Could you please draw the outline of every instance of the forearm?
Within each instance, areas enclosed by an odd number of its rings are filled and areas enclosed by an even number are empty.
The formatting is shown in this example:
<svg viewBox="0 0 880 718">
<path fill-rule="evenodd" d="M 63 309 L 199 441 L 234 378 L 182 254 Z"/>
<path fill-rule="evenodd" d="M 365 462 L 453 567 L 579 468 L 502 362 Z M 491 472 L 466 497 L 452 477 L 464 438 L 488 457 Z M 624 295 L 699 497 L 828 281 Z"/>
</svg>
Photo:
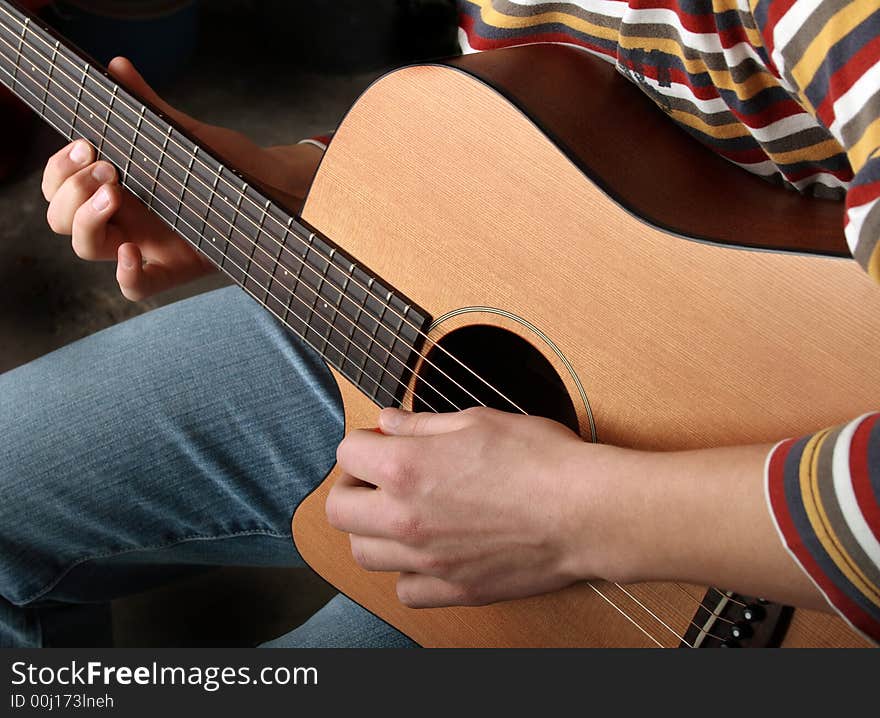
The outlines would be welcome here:
<svg viewBox="0 0 880 718">
<path fill-rule="evenodd" d="M 298 143 L 298 144 L 269 147 L 265 149 L 283 170 L 279 173 L 271 175 L 272 183 L 270 187 L 290 202 L 292 208 L 298 212 L 301 208 L 323 155 L 323 151 L 313 144 Z"/>
<path fill-rule="evenodd" d="M 718 586 L 803 607 L 828 609 L 827 603 L 782 545 L 767 507 L 764 491 L 764 465 L 771 446 L 758 445 L 670 453 L 638 452 L 608 448 L 602 461 L 605 470 L 591 482 L 601 486 L 581 487 L 580 505 L 584 522 L 595 521 L 597 502 L 601 503 L 604 540 L 608 541 L 607 564 L 600 566 L 603 577 L 621 581 L 668 580 Z M 582 576 L 595 571 L 588 558 L 581 566 Z M 595 461 L 595 453 L 587 446 L 583 459 Z M 583 533 L 584 538 L 595 531 L 595 525 Z M 590 556 L 589 547 L 583 546 L 583 556 Z"/>
</svg>

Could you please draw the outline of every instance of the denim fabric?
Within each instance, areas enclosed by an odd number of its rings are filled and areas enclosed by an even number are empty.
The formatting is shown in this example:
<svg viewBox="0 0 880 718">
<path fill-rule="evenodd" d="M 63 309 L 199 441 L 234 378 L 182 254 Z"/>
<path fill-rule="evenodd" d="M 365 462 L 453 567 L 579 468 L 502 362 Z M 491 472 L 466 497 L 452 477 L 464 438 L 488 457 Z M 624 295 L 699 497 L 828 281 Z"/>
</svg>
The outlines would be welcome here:
<svg viewBox="0 0 880 718">
<path fill-rule="evenodd" d="M 72 620 L 77 611 L 57 609 L 78 604 L 101 604 L 209 565 L 302 566 L 291 541 L 289 525 L 293 509 L 327 474 L 343 429 L 337 388 L 320 360 L 237 288 L 228 288 L 171 305 L 113 327 L 0 376 L 0 645 L 40 646 L 59 632 L 51 621 Z M 272 645 L 406 645 L 405 637 L 341 596 L 299 630 Z"/>
</svg>

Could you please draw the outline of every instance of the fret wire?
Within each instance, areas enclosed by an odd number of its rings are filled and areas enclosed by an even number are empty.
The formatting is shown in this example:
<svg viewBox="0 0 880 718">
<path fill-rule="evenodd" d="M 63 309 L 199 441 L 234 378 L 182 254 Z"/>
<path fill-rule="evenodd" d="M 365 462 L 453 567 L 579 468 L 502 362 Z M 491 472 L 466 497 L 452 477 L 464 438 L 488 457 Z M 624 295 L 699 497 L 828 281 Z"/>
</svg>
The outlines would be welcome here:
<svg viewBox="0 0 880 718">
<path fill-rule="evenodd" d="M 57 40 L 53 49 L 53 53 L 48 65 L 47 81 L 42 100 L 43 111 L 45 114 L 45 110 L 49 94 L 49 89 L 51 85 L 53 72 L 55 68 L 56 57 L 57 57 L 60 44 L 60 40 Z"/>
<path fill-rule="evenodd" d="M 297 331 L 287 322 L 287 317 L 291 314 L 297 319 L 302 321 L 300 315 L 295 312 L 290 305 L 295 295 L 292 295 L 288 302 L 288 307 L 283 318 L 278 316 L 276 312 L 266 305 L 264 305 L 266 309 L 279 319 L 285 326 L 295 333 L 312 348 L 318 351 L 317 347 L 302 333 Z M 179 218 L 186 226 L 196 234 L 198 234 L 195 229 L 187 220 L 176 214 L 175 215 L 175 227 Z M 242 283 L 242 288 L 250 294 L 254 299 L 258 299 L 256 295 L 246 286 Z M 147 188 L 134 177 L 130 177 L 128 181 L 136 183 L 145 189 Z M 158 202 L 174 213 L 171 207 L 159 198 Z M 38 95 L 29 90 L 25 90 L 37 101 L 39 101 Z M 383 387 L 383 390 L 393 399 L 395 398 L 393 394 Z M 295 297 L 305 306 L 307 306 L 307 302 L 299 297 Z M 262 289 L 263 287 L 255 278 L 249 277 Z M 60 114 L 52 108 L 48 108 L 57 116 L 61 118 Z M 347 374 L 341 366 L 340 370 L 346 377 L 352 378 Z M 240 269 L 243 269 L 232 260 L 231 263 Z M 403 382 L 395 376 L 395 380 L 402 385 Z M 6 74 L 11 76 L 11 73 L 0 67 Z M 58 129 L 58 127 L 51 122 L 47 117 L 47 121 Z M 277 296 L 272 295 L 276 300 L 281 301 Z M 335 350 L 339 351 L 338 347 L 332 346 Z M 363 354 L 363 349 L 358 348 Z M 192 244 L 192 240 L 187 240 Z M 374 361 L 376 359 L 369 357 Z"/>
<path fill-rule="evenodd" d="M 81 96 L 86 77 L 86 75 L 85 74 L 83 78 L 81 81 L 79 89 L 77 93 L 77 104 L 70 123 L 69 122 L 70 130 L 68 136 L 73 136 L 74 132 L 74 124 L 77 118 L 78 113 L 78 109 Z M 603 596 L 604 599 L 610 603 L 614 607 L 619 611 L 626 617 L 631 621 L 639 628 L 644 632 L 645 632 L 639 625 L 634 622 L 632 618 L 631 618 L 624 612 L 611 601 Z M 19 55 L 17 56 L 16 63 L 16 75 L 19 68 L 18 67 L 20 60 L 20 58 L 21 54 L 19 50 Z M 3 9 L 4 13 L 10 17 L 14 18 L 15 20 L 15 16 L 13 15 L 8 11 L 2 8 L 0 8 L 1 9 Z M 414 327 L 418 333 L 424 336 L 424 334 L 418 327 Z M 369 281 L 370 290 L 372 290 L 373 281 L 371 277 L 370 283 Z M 246 288 L 248 287 L 243 287 L 247 292 L 253 296 L 254 296 L 251 291 Z M 505 399 L 506 400 L 514 406 L 517 406 L 506 397 L 504 397 Z M 14 90 L 15 80 L 15 76 L 13 76 L 13 81 L 12 86 Z M 497 389 L 495 389 L 489 385 L 487 385 L 498 393 L 500 394 Z M 40 38 L 44 44 L 48 45 L 44 39 Z M 475 374 L 473 375 L 475 376 L 485 382 L 482 378 Z M 53 113 L 59 116 L 59 118 L 61 118 L 59 114 L 53 110 Z M 29 18 L 26 18 L 25 23 L 26 25 L 29 20 Z M 86 65 L 86 74 L 88 70 L 88 65 Z M 37 99 L 35 94 L 33 93 L 29 93 L 31 94 Z M 307 339 L 304 338 L 304 341 L 306 341 L 306 343 L 309 343 Z M 469 369 L 466 366 L 462 365 L 465 369 Z M 175 226 L 177 222 L 177 217 L 175 220 Z M 275 314 L 271 309 L 269 311 Z M 516 407 L 521 411 L 523 410 L 518 408 L 520 407 Z M 50 124 L 55 124 L 50 121 Z M 468 370 L 472 372 L 473 374 L 473 370 Z M 458 363 L 461 364 L 460 360 Z M 3 42 L 6 44 L 9 44 L 7 43 Z M 49 121 L 47 117 L 47 121 Z M 385 387 L 381 387 L 379 388 L 383 388 Z M 650 635 L 648 634 L 646 633 L 646 635 Z M 62 134 L 64 134 L 63 131 Z M 186 222 L 186 220 L 183 221 Z M 188 221 L 187 224 L 189 224 Z"/>
<path fill-rule="evenodd" d="M 216 187 L 223 169 L 223 165 L 218 163 L 214 179 L 211 186 L 211 190 L 205 210 L 203 222 L 202 235 L 207 234 L 206 229 L 208 226 L 208 220 L 213 209 L 213 203 L 216 196 Z M 216 238 L 215 239 L 212 234 L 212 242 L 215 242 Z"/>
<path fill-rule="evenodd" d="M 61 135 L 65 137 L 65 130 L 55 121 L 45 114 L 40 116 Z M 64 119 L 59 113 L 52 108 L 46 106 L 46 110 L 51 110 L 54 115 L 60 120 Z M 11 73 L 0 65 L 0 69 L 10 77 L 10 82 L 7 86 L 11 89 L 11 83 L 12 73 Z M 40 99 L 32 91 L 25 89 L 33 98 L 36 103 L 40 103 Z M 39 114 L 39 111 L 37 110 L 35 105 L 31 105 L 22 95 L 21 99 Z"/>
<path fill-rule="evenodd" d="M 169 125 L 160 151 L 158 163 L 156 161 L 156 170 L 153 179 L 152 187 L 149 194 L 147 206 L 152 209 L 153 200 L 155 196 L 162 167 L 167 151 L 167 147 L 173 131 L 173 127 Z"/>
<path fill-rule="evenodd" d="M 134 128 L 133 137 L 130 143 L 129 151 L 127 155 L 126 165 L 122 173 L 125 180 L 129 175 L 130 169 L 137 140 L 140 132 L 140 128 L 146 111 L 146 106 L 142 105 L 136 124 Z"/>
<path fill-rule="evenodd" d="M 177 231 L 177 224 L 182 210 L 190 174 L 189 170 L 184 174 L 178 199 L 178 206 L 175 215 L 175 219 L 173 229 Z M 198 151 L 198 147 L 196 145 L 191 155 L 187 170 L 191 169 L 196 155 Z M 201 236 L 198 236 L 197 243 L 197 247 L 200 248 L 201 242 Z"/>
<path fill-rule="evenodd" d="M 14 92 L 14 90 L 20 68 L 20 62 L 23 54 L 22 51 L 25 41 L 25 37 L 29 23 L 29 18 L 26 18 L 22 26 L 22 31 L 19 39 L 19 43 L 16 56 L 14 71 L 12 77 L 12 87 Z"/>
<path fill-rule="evenodd" d="M 316 315 L 320 317 L 320 314 L 317 309 L 318 303 L 321 302 L 325 304 L 323 296 L 321 295 L 321 291 L 326 278 L 325 273 L 321 272 L 318 276 L 318 282 L 314 293 L 314 297 L 312 301 L 310 310 L 307 316 L 307 324 L 310 325 L 314 316 Z M 317 332 L 314 328 L 313 331 Z"/>
<path fill-rule="evenodd" d="M 368 292 L 364 299 L 362 303 L 362 307 L 365 311 L 366 307 L 366 304 L 372 294 L 372 289 L 374 282 L 374 278 L 370 277 L 367 285 L 368 289 Z M 365 363 L 359 367 L 359 382 L 361 378 L 362 378 L 366 368 L 366 361 Z M 368 339 L 372 336 L 368 333 Z M 361 312 L 359 312 L 360 317 Z"/>
<path fill-rule="evenodd" d="M 105 127 L 109 128 L 113 104 L 116 98 L 116 95 L 118 91 L 118 85 L 114 85 L 113 91 L 111 95 L 106 117 L 105 122 Z M 100 142 L 97 152 L 99 158 L 102 154 L 107 132 L 101 133 Z"/>
<path fill-rule="evenodd" d="M 266 292 L 266 297 L 264 304 L 268 302 L 268 294 L 272 284 L 275 280 L 275 275 L 283 252 L 286 245 L 288 235 L 291 233 L 291 226 L 294 220 L 292 216 L 288 219 L 281 241 L 277 244 L 279 248 L 277 256 L 272 258 L 273 259 L 271 271 Z"/>
<path fill-rule="evenodd" d="M 38 36 L 38 38 L 42 43 L 47 44 L 45 40 L 41 37 Z M 82 88 L 79 89 L 79 93 L 81 96 L 82 90 Z M 414 327 L 414 330 L 415 328 L 417 332 L 419 331 L 418 327 Z M 87 72 L 90 68 L 88 65 L 86 68 Z M 94 98 L 100 102 L 100 99 L 96 97 Z M 85 91 L 90 93 L 88 94 L 93 94 L 88 90 Z M 278 221 L 273 218 L 272 217 L 273 221 Z M 300 236 L 295 233 L 294 234 L 296 236 Z M 77 109 L 77 113 L 78 115 L 78 111 Z M 226 182 L 225 178 L 224 181 L 225 182 Z M 251 201 L 250 198 L 249 201 Z M 84 78 L 85 80 L 85 75 Z"/>
<path fill-rule="evenodd" d="M 282 323 L 295 333 L 310 346 L 317 351 L 317 348 L 310 342 L 306 336 L 293 328 L 290 324 L 286 322 L 286 317 L 292 312 L 297 319 L 302 320 L 299 315 L 292 311 L 290 304 L 294 295 L 289 298 L 287 311 L 285 313 L 285 319 L 282 320 Z M 243 289 L 256 299 L 256 295 L 246 286 L 242 285 Z M 136 177 L 133 177 L 129 180 L 139 184 L 143 189 L 147 189 L 142 183 L 138 181 Z M 171 210 L 173 215 L 174 213 L 171 207 L 160 199 L 159 198 L 159 203 L 163 205 L 167 209 Z M 39 99 L 36 94 L 29 89 L 25 88 L 25 89 L 35 100 Z M 344 370 L 344 367 L 340 367 L 340 371 L 348 378 L 353 381 L 352 377 Z M 392 393 L 383 387 L 382 387 L 386 394 L 394 400 L 397 400 Z M 182 220 L 189 228 L 195 232 L 195 228 L 185 219 Z M 63 119 L 60 114 L 53 108 L 49 108 L 59 119 Z M 266 305 L 266 308 L 275 316 L 281 319 L 276 312 Z M 405 386 L 401 380 L 395 376 L 394 377 L 398 384 Z M 296 297 L 304 306 L 307 303 L 298 296 Z M 183 219 L 179 216 L 175 214 L 175 226 L 178 219 Z M 425 402 L 430 410 L 435 411 L 427 401 Z M 0 67 L 7 75 L 12 75 L 4 68 Z M 234 261 L 232 262 L 237 268 L 242 269 Z M 408 371 L 412 372 L 411 368 L 404 366 Z M 372 361 L 377 362 L 373 357 L 369 357 Z M 377 401 L 376 397 L 374 392 L 373 400 Z M 54 123 L 47 119 L 54 127 Z M 195 244 L 191 240 L 187 240 L 192 244 Z M 263 287 L 257 281 L 258 286 Z M 118 152 L 119 148 L 114 146 Z M 302 269 L 302 264 L 300 267 L 300 272 Z M 273 298 L 278 299 L 273 294 Z M 314 238 L 314 234 L 312 234 L 312 239 Z M 91 130 L 96 128 L 90 127 Z M 56 129 L 60 130 L 56 125 Z M 169 224 L 168 220 L 164 220 Z M 333 348 L 339 350 L 335 346 Z M 114 144 L 111 141 L 110 144 Z"/>
<path fill-rule="evenodd" d="M 263 209 L 254 240 L 248 258 L 245 274 L 248 274 L 252 265 L 254 254 L 257 248 L 257 244 L 259 241 L 260 235 L 263 231 L 263 228 L 268 211 L 271 204 L 271 200 L 267 200 Z"/>
<path fill-rule="evenodd" d="M 288 328 L 298 334 L 301 338 L 304 341 L 316 351 L 318 351 L 317 347 L 304 336 L 299 332 L 298 332 L 287 322 L 286 318 L 281 317 L 273 310 L 270 307 L 266 306 L 266 309 L 272 313 L 277 318 Z M 60 127 L 53 121 L 46 117 L 46 121 L 58 130 L 60 131 Z M 243 287 L 253 298 L 259 301 L 257 296 L 247 287 Z M 39 102 L 39 97 L 29 90 L 26 91 L 33 97 L 35 101 Z M 59 119 L 63 119 L 59 113 L 52 108 L 49 108 L 55 116 L 56 115 Z M 292 313 L 297 319 L 300 319 L 299 315 L 291 308 L 288 313 Z M 183 223 L 187 224 L 191 230 L 195 231 L 195 228 L 190 225 L 185 219 L 182 219 Z M 135 182 L 140 184 L 136 178 L 131 178 L 130 182 L 131 181 Z M 169 205 L 165 205 L 167 209 L 171 210 L 172 209 Z M 11 76 L 11 73 L 10 73 L 4 69 L 2 70 Z M 387 392 L 393 399 L 393 395 L 386 390 L 386 394 Z M 162 199 L 158 200 L 161 204 L 166 204 L 160 200 Z M 262 289 L 262 285 L 257 282 L 257 283 Z M 345 373 L 341 367 L 339 371 L 343 371 Z M 278 298 L 273 295 L 274 298 L 278 299 Z M 140 185 L 145 189 L 147 188 Z M 234 260 L 232 262 L 234 265 Z"/>
<path fill-rule="evenodd" d="M 71 120 L 71 136 L 75 135 L 75 124 L 78 117 L 78 113 L 82 94 L 87 77 L 89 68 L 89 64 L 87 62 L 84 67 L 84 72 L 77 91 L 75 104 Z"/>
<path fill-rule="evenodd" d="M 77 97 L 78 99 L 78 105 L 82 105 L 82 94 L 85 89 L 85 81 L 88 77 L 88 72 L 90 68 L 87 64 L 84 69 L 84 77 L 79 84 Z M 176 229 L 181 218 L 179 210 L 181 209 L 179 205 L 178 211 L 175 215 L 174 222 L 174 226 Z M 305 266 L 301 264 L 298 270 L 298 277 L 300 284 L 304 281 L 302 276 L 302 272 Z M 314 235 L 313 232 L 310 238 L 310 243 L 314 243 Z M 151 190 L 151 200 L 155 198 L 155 192 Z M 74 122 L 79 119 L 78 114 L 78 107 L 76 115 Z M 138 125 L 140 125 L 143 119 L 143 114 L 139 120 Z M 130 172 L 126 172 L 127 179 L 132 179 L 129 178 Z M 311 271 L 315 271 L 313 267 L 309 266 Z M 372 281 L 370 285 L 370 289 L 372 292 Z M 238 204 L 238 208 L 240 211 L 240 201 Z M 58 114 L 58 113 L 53 110 L 53 114 Z M 94 113 L 90 116 L 94 119 Z M 188 176 L 184 179 L 188 181 Z M 355 330 L 359 329 L 359 327 L 355 327 Z M 91 127 L 90 129 L 94 130 L 95 128 Z M 99 102 L 100 102 L 100 99 L 96 98 Z M 104 122 L 105 126 L 108 123 Z M 137 127 L 136 130 L 139 130 L 139 127 Z M 243 199 L 243 196 L 238 199 Z M 139 181 L 138 184 L 142 184 Z M 169 206 L 168 209 L 172 209 Z M 189 225 L 188 221 L 186 225 Z M 198 237 L 198 233 L 196 236 Z M 29 93 L 32 94 L 34 93 Z M 374 395 L 375 397 L 375 392 Z"/>
<path fill-rule="evenodd" d="M 386 371 L 389 359 L 394 350 L 395 345 L 401 336 L 401 332 L 403 328 L 404 318 L 410 307 L 407 305 L 404 310 L 399 316 L 399 322 L 392 334 L 391 343 L 391 352 L 387 353 L 382 365 L 383 374 Z M 393 293 L 389 291 L 388 302 L 390 303 Z M 385 312 L 383 308 L 383 317 Z"/>
<path fill-rule="evenodd" d="M 295 329 L 284 319 L 267 305 L 263 305 L 265 309 L 278 319 L 281 323 L 300 338 L 304 342 L 315 351 L 318 352 L 317 348 L 306 336 L 306 332 L 299 332 Z M 255 300 L 259 302 L 258 295 L 244 284 L 240 287 Z M 340 362 L 338 369 L 346 378 L 355 383 L 350 374 L 346 372 L 342 362 Z M 397 401 L 395 395 L 389 390 L 383 386 L 381 387 L 390 398 L 395 402 Z M 426 400 L 422 399 L 432 412 L 437 413 Z M 399 378 L 394 377 L 398 384 L 404 385 Z M 294 315 L 297 319 L 301 320 L 299 316 L 294 313 Z M 373 402 L 378 401 L 373 396 Z M 286 309 L 285 317 L 289 314 Z"/>
<path fill-rule="evenodd" d="M 453 360 L 460 366 L 480 381 L 506 401 L 513 407 L 523 414 L 527 413 L 495 387 L 493 386 L 441 346 L 439 349 Z M 466 388 L 462 387 L 460 383 L 453 379 L 443 370 L 439 369 L 440 373 L 447 377 L 467 394 L 476 401 L 480 403 L 476 396 Z M 425 333 L 417 326 L 410 323 L 410 325 L 416 331 L 416 335 L 424 337 L 430 341 Z M 48 46 L 48 43 L 42 38 L 39 39 Z M 429 364 L 434 365 L 428 359 Z M 256 203 L 252 203 L 257 207 Z M 9 15 L 8 11 L 6 14 Z"/>
<path fill-rule="evenodd" d="M 327 265 L 323 272 L 322 283 L 325 279 L 330 269 L 333 264 L 333 259 L 336 252 L 335 248 L 332 247 L 327 259 Z M 324 345 L 325 351 L 333 328 L 333 320 L 335 318 L 335 314 L 331 321 L 326 322 L 328 326 L 327 335 L 324 340 Z M 330 308 L 326 301 L 322 301 L 326 310 Z M 341 303 L 341 294 L 340 292 L 337 304 Z M 318 292 L 320 296 L 321 285 L 319 283 Z M 336 288 L 331 282 L 330 286 Z"/>
<path fill-rule="evenodd" d="M 378 339 L 379 325 L 383 323 L 387 308 L 393 296 L 393 292 L 389 291 L 386 300 L 386 305 L 382 308 L 368 347 L 368 351 L 372 356 L 372 350 Z M 392 336 L 390 349 L 386 354 L 385 358 L 381 366 L 380 376 L 385 373 L 386 367 L 394 348 L 396 340 L 394 336 Z"/>
<path fill-rule="evenodd" d="M 363 307 L 360 303 L 357 307 L 357 312 L 350 328 L 348 332 L 346 349 L 350 349 L 353 343 L 354 330 L 354 326 L 359 325 L 361 316 L 363 311 Z M 348 277 L 353 279 L 356 268 L 356 263 L 351 263 L 347 275 L 346 283 L 348 283 Z M 347 350 L 345 355 L 349 354 Z"/>
<path fill-rule="evenodd" d="M 351 264 L 351 272 L 345 275 L 343 285 L 338 294 L 334 307 L 334 311 L 332 320 L 330 323 L 330 333 L 332 333 L 333 329 L 339 329 L 336 326 L 336 322 L 339 317 L 343 295 L 348 291 L 348 286 L 352 277 L 352 273 L 355 265 Z M 349 347 L 350 345 L 350 339 L 349 341 Z"/>
<path fill-rule="evenodd" d="M 226 243 L 224 253 L 224 256 L 228 251 L 231 244 L 241 251 L 239 247 L 233 244 L 232 240 L 235 227 L 235 222 L 240 212 L 240 206 L 247 189 L 248 184 L 245 182 L 238 194 L 238 197 L 235 203 L 232 218 L 229 223 L 229 230 L 225 238 Z M 228 203 L 228 198 L 224 197 L 224 198 Z"/>
<path fill-rule="evenodd" d="M 480 379 L 482 378 L 475 374 L 474 373 L 474 372 L 467 367 L 454 357 L 452 357 L 456 362 L 460 364 L 463 368 L 469 371 Z M 81 80 L 79 91 L 78 94 L 78 98 L 81 97 L 82 92 L 85 78 L 85 74 L 82 82 Z M 417 335 L 424 336 L 425 336 L 423 332 L 418 328 L 420 327 L 415 326 L 414 328 L 416 331 Z M 100 99 L 95 96 L 94 94 L 87 90 L 91 96 L 92 95 L 100 104 Z M 41 42 L 42 42 L 48 46 L 48 44 L 43 38 L 39 38 Z M 474 396 L 468 390 L 464 389 L 464 391 L 472 396 Z M 440 368 L 440 372 L 448 377 L 445 372 L 441 369 Z M 86 75 L 87 75 L 89 67 L 90 66 L 86 65 Z M 508 400 L 507 400 L 511 405 L 516 406 L 512 401 Z M 452 383 L 459 384 L 455 380 L 450 378 L 450 380 L 454 382 Z M 199 237 L 199 247 L 201 243 L 201 237 Z M 314 271 L 314 268 L 310 267 L 311 270 Z M 372 285 L 371 283 L 370 288 L 372 291 Z M 256 203 L 251 202 L 256 206 L 259 206 L 255 204 Z M 72 128 L 71 130 L 71 134 L 73 134 Z M 495 391 L 500 394 L 497 389 Z M 486 383 L 485 380 L 481 380 L 485 383 Z M 175 218 L 175 223 L 177 220 L 177 218 Z M 274 217 L 273 220 L 277 222 Z M 491 387 L 492 389 L 491 385 L 486 384 Z M 73 121 L 75 122 L 76 117 Z M 506 399 L 507 398 L 502 396 L 504 395 L 501 396 Z M 476 397 L 473 398 L 476 400 Z M 297 237 L 296 233 L 294 233 Z M 379 301 L 381 302 L 381 298 Z M 152 121 L 151 124 L 153 124 Z M 522 411 L 521 408 L 520 411 Z M 125 122 L 124 118 L 123 119 Z"/>
<path fill-rule="evenodd" d="M 302 272 L 308 261 L 308 255 L 312 249 L 312 244 L 315 237 L 314 233 L 310 233 L 306 250 L 304 251 L 302 259 L 299 265 L 292 285 L 290 297 L 286 308 L 289 309 L 293 298 L 299 288 L 301 281 Z M 285 269 L 285 277 L 290 273 Z M 285 316 L 287 316 L 287 312 L 285 312 Z M 306 328 L 308 325 L 306 321 Z"/>
<path fill-rule="evenodd" d="M 178 223 L 182 218 L 180 214 L 181 204 L 179 201 L 178 206 L 178 210 L 174 214 L 174 221 L 173 226 L 176 230 L 178 227 Z M 304 268 L 306 263 L 301 262 L 298 268 L 297 275 L 297 283 L 300 284 L 305 283 L 302 277 L 302 272 Z M 129 173 L 127 173 L 127 181 L 136 183 L 146 190 L 146 187 L 134 177 Z M 288 303 L 287 311 L 286 315 L 287 317 L 292 310 L 292 303 L 293 297 L 290 297 Z M 312 245 L 314 244 L 315 234 L 311 233 L 309 237 L 309 244 Z M 195 160 L 198 149 L 199 148 L 195 148 L 194 154 L 190 162 L 190 167 Z M 182 186 L 182 190 L 185 190 L 186 186 L 186 182 L 188 179 L 189 175 L 186 175 Z M 185 220 L 183 220 L 186 225 L 195 232 L 195 229 L 191 224 Z M 38 99 L 34 93 L 29 90 L 26 91 L 34 97 Z M 59 117 L 60 117 L 60 114 L 52 108 L 53 113 Z M 403 367 L 408 370 L 411 371 L 409 368 L 401 363 Z M 310 246 L 309 251 L 314 251 L 313 246 Z M 375 362 L 376 361 L 373 357 L 369 357 L 370 360 Z M 243 195 L 239 197 L 239 205 L 241 200 L 243 197 Z M 309 286 L 310 291 L 314 292 L 314 290 Z M 359 327 L 355 326 L 354 327 L 355 330 L 359 329 Z M 367 357 L 364 357 L 364 363 L 365 364 Z M 106 125 L 105 121 L 98 119 L 102 122 Z M 95 128 L 90 126 L 90 129 L 95 130 Z M 108 140 L 108 144 L 114 144 Z M 302 301 L 299 297 L 295 297 L 300 301 Z M 172 208 L 166 205 L 169 210 Z M 200 238 L 196 231 L 196 236 Z M 372 279 L 370 285 L 372 289 Z M 95 119 L 93 114 L 91 118 Z M 375 391 L 373 395 L 375 399 Z M 166 203 L 162 202 L 163 206 Z M 310 267 L 311 270 L 315 268 Z M 235 265 L 240 269 L 242 268 Z M 361 331 L 365 331 L 362 328 Z"/>
</svg>

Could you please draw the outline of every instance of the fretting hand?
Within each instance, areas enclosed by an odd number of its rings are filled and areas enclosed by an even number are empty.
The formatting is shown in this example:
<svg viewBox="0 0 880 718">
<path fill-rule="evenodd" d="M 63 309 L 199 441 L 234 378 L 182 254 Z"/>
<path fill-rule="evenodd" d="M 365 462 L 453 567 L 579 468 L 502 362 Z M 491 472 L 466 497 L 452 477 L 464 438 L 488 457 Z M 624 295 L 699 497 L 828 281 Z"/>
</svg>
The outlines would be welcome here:
<svg viewBox="0 0 880 718">
<path fill-rule="evenodd" d="M 82 139 L 63 148 L 48 161 L 43 176 L 42 191 L 49 204 L 47 215 L 49 225 L 55 233 L 72 236 L 73 250 L 80 258 L 91 261 L 117 261 L 117 280 L 123 295 L 134 302 L 214 271 L 214 266 L 194 250 L 188 242 L 172 231 L 119 183 L 118 173 L 108 162 L 96 161 L 96 150 Z M 286 199 L 291 209 L 299 209 L 321 156 L 321 151 L 310 145 L 270 148 L 261 148 L 239 132 L 199 122 L 162 101 L 126 59 L 118 58 L 110 62 L 109 71 L 121 84 L 150 102 L 194 136 L 214 150 L 237 169 L 253 177 Z"/>
</svg>

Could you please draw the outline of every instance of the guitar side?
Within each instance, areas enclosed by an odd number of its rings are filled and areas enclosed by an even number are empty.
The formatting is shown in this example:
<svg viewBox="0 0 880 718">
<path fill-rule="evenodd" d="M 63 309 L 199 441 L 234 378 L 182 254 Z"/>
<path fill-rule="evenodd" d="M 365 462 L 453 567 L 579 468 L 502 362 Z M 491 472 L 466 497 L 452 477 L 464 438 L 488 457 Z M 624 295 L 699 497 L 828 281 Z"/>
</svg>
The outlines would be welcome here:
<svg viewBox="0 0 880 718">
<path fill-rule="evenodd" d="M 676 193 L 683 206 L 619 205 L 589 179 L 572 155 L 590 148 L 563 136 L 564 122 L 553 129 L 554 142 L 501 93 L 466 72 L 437 65 L 398 70 L 377 83 L 362 97 L 341 126 L 322 163 L 304 210 L 304 218 L 358 257 L 437 318 L 467 307 L 493 311 L 471 311 L 472 320 L 499 326 L 535 346 L 559 372 L 573 398 L 582 435 L 588 440 L 592 420 L 600 441 L 645 449 L 666 450 L 770 441 L 839 423 L 880 405 L 880 369 L 865 350 L 880 336 L 880 291 L 852 261 L 827 257 L 752 251 L 687 240 L 646 223 L 632 213 L 640 209 L 665 227 L 707 238 L 712 222 L 725 223 L 716 199 L 702 197 L 718 183 L 668 165 L 677 155 L 641 158 L 640 166 L 621 169 L 605 186 L 625 202 L 627 175 L 691 178 L 689 194 Z M 297 508 L 292 527 L 298 549 L 311 566 L 349 596 L 426 646 L 654 646 L 604 599 L 583 584 L 553 594 L 479 608 L 410 610 L 396 600 L 393 575 L 363 572 L 352 560 L 347 536 L 326 525 L 324 502 L 334 473 Z M 840 208 L 828 203 L 796 203 L 762 183 L 754 193 L 779 209 L 777 224 L 749 219 L 747 189 L 727 214 L 750 239 L 775 248 L 806 237 L 813 249 L 839 253 Z M 797 610 L 785 645 L 866 645 L 840 619 Z M 375 427 L 378 409 L 339 375 L 347 428 Z M 655 584 L 650 591 L 688 616 L 694 612 L 673 587 Z M 644 133 L 666 133 L 667 118 L 636 117 Z M 677 217 L 686 224 L 688 207 L 698 207 L 701 227 L 668 227 Z M 434 328 L 435 340 L 469 319 L 466 313 Z M 581 109 L 584 101 L 567 85 L 565 105 Z M 679 642 L 653 623 L 650 631 L 668 646 Z M 522 50 L 517 63 L 554 62 Z M 683 634 L 688 620 L 666 615 L 673 631 Z M 607 139 L 608 146 L 632 142 L 625 134 Z M 618 604 L 625 598 L 615 588 L 603 585 Z"/>
</svg>

